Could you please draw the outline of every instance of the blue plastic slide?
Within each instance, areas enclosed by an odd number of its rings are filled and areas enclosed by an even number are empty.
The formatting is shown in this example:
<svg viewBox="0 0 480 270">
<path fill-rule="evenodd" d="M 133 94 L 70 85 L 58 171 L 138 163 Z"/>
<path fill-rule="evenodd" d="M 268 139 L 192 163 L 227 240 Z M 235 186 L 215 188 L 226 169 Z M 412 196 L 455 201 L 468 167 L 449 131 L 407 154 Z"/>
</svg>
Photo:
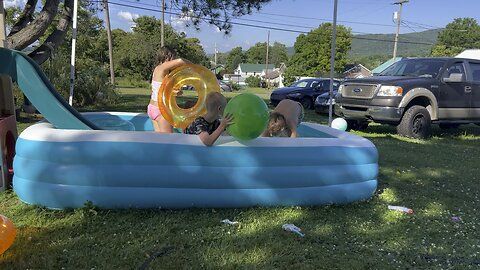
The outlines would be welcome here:
<svg viewBox="0 0 480 270">
<path fill-rule="evenodd" d="M 7 74 L 17 83 L 20 89 L 42 115 L 52 124 L 57 128 L 64 129 L 99 129 L 93 123 L 86 119 L 66 102 L 60 94 L 55 90 L 53 86 L 37 64 L 28 56 L 21 52 L 4 48 L 0 48 L 0 74 Z"/>
</svg>

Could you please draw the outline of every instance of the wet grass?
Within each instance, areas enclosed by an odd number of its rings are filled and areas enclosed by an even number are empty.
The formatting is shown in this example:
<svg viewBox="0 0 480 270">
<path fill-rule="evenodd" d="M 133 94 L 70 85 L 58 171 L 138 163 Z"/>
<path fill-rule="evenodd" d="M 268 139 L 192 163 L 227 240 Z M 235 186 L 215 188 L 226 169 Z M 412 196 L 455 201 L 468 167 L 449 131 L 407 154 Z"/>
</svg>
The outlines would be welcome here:
<svg viewBox="0 0 480 270">
<path fill-rule="evenodd" d="M 143 210 L 99 210 L 89 205 L 77 210 L 55 211 L 24 204 L 11 191 L 0 194 L 0 212 L 16 223 L 18 235 L 12 247 L 0 256 L 0 269 L 138 269 L 145 263 L 147 269 L 296 269 L 480 269 L 480 191 L 480 168 L 477 163 L 480 156 L 480 126 L 470 125 L 446 132 L 434 126 L 434 137 L 429 140 L 412 140 L 397 136 L 393 127 L 382 125 L 372 125 L 365 132 L 355 132 L 369 139 L 377 146 L 380 157 L 379 188 L 369 201 L 339 206 L 229 209 Z M 119 104 L 96 109 L 105 110 L 143 112 L 149 99 L 149 91 L 129 88 L 121 90 L 122 96 Z M 303 238 L 283 231 L 280 226 L 285 223 L 295 223 L 307 235 Z M 413 215 L 387 210 L 389 204 L 406 206 L 414 210 Z M 308 111 L 306 117 L 308 121 L 326 123 L 327 118 Z M 35 121 L 26 116 L 19 123 L 19 130 Z M 226 218 L 240 222 L 233 226 L 223 224 L 219 221 Z"/>
</svg>

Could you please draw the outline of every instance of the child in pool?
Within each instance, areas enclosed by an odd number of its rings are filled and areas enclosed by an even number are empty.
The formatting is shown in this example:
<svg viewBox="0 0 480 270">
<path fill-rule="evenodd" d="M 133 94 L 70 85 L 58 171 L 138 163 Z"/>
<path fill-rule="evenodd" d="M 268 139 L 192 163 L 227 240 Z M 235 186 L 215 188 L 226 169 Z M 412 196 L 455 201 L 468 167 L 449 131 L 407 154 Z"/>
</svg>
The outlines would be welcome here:
<svg viewBox="0 0 480 270">
<path fill-rule="evenodd" d="M 227 126 L 233 123 L 233 116 L 230 114 L 228 114 L 224 117 L 222 117 L 227 101 L 225 97 L 221 94 L 217 92 L 212 92 L 207 95 L 206 100 L 206 105 L 207 113 L 202 116 L 196 118 L 184 131 L 185 134 L 194 134 L 198 135 L 201 141 L 207 146 L 212 146 L 214 143 L 223 132 Z"/>
<path fill-rule="evenodd" d="M 153 124 L 154 129 L 156 132 L 169 133 L 173 133 L 173 128 L 171 124 L 167 121 L 162 116 L 158 107 L 158 91 L 162 83 L 163 78 L 167 75 L 174 69 L 180 66 L 190 62 L 184 59 L 178 58 L 176 56 L 176 52 L 171 48 L 167 46 L 164 46 L 159 49 L 157 56 L 157 64 L 153 72 L 151 86 L 152 90 L 151 99 L 147 108 L 147 112 Z M 182 94 L 179 90 L 176 94 Z"/>
<path fill-rule="evenodd" d="M 298 102 L 287 99 L 282 100 L 270 114 L 269 123 L 268 121 L 267 127 L 262 136 L 267 137 L 286 137 L 297 138 L 297 128 L 303 120 L 304 116 L 304 110 L 302 105 Z"/>
</svg>

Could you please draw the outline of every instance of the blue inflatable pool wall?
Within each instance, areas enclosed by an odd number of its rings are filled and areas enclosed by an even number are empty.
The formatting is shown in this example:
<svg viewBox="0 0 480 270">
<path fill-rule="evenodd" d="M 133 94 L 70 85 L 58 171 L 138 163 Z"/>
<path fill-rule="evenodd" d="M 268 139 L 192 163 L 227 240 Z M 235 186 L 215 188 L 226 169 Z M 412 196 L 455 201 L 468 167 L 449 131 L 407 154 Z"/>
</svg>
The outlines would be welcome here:
<svg viewBox="0 0 480 270">
<path fill-rule="evenodd" d="M 174 134 L 161 134 L 144 131 L 153 129 L 147 115 L 126 113 L 88 113 L 83 116 L 94 124 L 111 117 L 111 123 L 126 121 L 132 124 L 136 131 L 114 130 L 78 130 L 56 129 L 49 123 L 38 123 L 26 129 L 19 137 L 14 162 L 14 189 L 19 198 L 26 203 L 61 209 L 82 207 L 87 200 L 102 208 L 182 208 L 191 207 L 232 208 L 256 206 L 279 206 L 341 204 L 367 199 L 377 190 L 378 154 L 374 145 L 365 138 L 319 125 L 305 123 L 299 128 L 300 138 L 259 138 L 246 142 L 239 142 L 228 136 L 221 137 L 213 147 L 205 147 L 196 135 Z"/>
</svg>

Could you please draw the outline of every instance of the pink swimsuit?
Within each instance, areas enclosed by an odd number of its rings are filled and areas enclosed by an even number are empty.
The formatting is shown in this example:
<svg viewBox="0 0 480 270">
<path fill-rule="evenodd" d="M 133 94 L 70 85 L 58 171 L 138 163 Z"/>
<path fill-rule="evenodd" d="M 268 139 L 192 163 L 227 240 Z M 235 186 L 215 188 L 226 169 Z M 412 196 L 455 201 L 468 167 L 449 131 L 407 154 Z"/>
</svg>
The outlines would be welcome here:
<svg viewBox="0 0 480 270">
<path fill-rule="evenodd" d="M 150 119 L 154 120 L 160 116 L 161 114 L 159 109 L 157 106 L 150 104 L 147 107 L 147 113 L 150 118 Z M 156 101 L 158 101 L 158 92 L 162 82 L 160 80 L 160 82 L 152 80 L 151 85 L 152 87 L 152 91 L 151 100 Z"/>
</svg>

